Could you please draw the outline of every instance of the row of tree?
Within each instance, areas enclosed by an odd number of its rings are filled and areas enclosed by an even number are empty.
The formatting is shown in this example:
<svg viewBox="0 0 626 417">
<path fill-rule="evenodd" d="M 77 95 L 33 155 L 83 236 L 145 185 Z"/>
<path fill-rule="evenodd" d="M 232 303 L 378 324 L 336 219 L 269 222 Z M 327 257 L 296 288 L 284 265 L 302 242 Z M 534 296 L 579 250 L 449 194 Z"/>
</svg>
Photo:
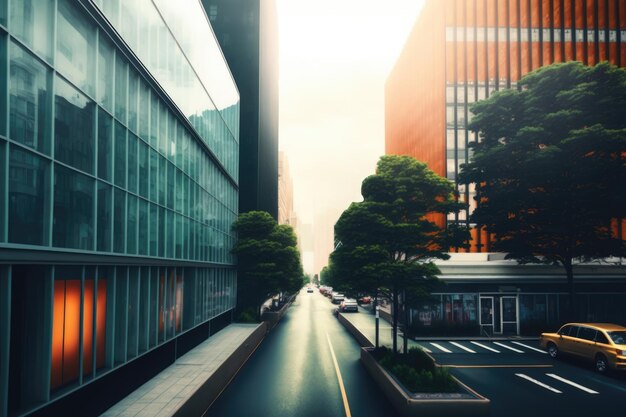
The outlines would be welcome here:
<svg viewBox="0 0 626 417">
<path fill-rule="evenodd" d="M 393 308 L 394 352 L 396 347 L 398 297 L 402 293 L 407 300 L 427 294 L 439 271 L 432 260 L 448 258 L 447 251 L 467 246 L 469 222 L 486 229 L 493 242 L 489 250 L 507 252 L 507 257 L 522 262 L 562 264 L 570 289 L 570 317 L 575 318 L 573 267 L 575 259 L 587 260 L 626 255 L 619 219 L 626 218 L 626 70 L 603 63 L 591 68 L 578 63 L 567 63 L 544 67 L 524 77 L 516 89 L 504 90 L 472 106 L 473 119 L 469 128 L 479 133 L 479 140 L 471 145 L 472 155 L 470 162 L 463 167 L 457 183 L 476 184 L 477 207 L 465 225 L 450 224 L 439 228 L 432 214 L 449 215 L 468 208 L 466 204 L 460 204 L 456 185 L 429 170 L 426 165 L 406 156 L 385 156 L 380 159 L 375 175 L 366 178 L 362 184 L 363 201 L 352 204 L 341 216 L 335 226 L 336 250 L 330 255 L 329 266 L 321 272 L 322 281 L 347 292 L 383 293 L 391 299 Z"/>
<path fill-rule="evenodd" d="M 251 211 L 240 215 L 232 227 L 238 236 L 238 241 L 233 250 L 238 259 L 238 275 L 237 312 L 240 318 L 253 319 L 259 320 L 260 308 L 263 303 L 274 295 L 285 292 L 292 293 L 299 290 L 311 277 L 304 276 L 295 234 L 291 225 L 279 225 L 269 213 L 261 211 Z"/>
</svg>

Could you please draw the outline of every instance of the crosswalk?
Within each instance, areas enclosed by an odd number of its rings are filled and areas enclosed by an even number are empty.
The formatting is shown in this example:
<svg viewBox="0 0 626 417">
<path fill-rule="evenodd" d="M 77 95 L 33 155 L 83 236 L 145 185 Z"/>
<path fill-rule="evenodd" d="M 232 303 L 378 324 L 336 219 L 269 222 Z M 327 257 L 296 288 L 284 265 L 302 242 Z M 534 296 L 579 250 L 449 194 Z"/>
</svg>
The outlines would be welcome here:
<svg viewBox="0 0 626 417">
<path fill-rule="evenodd" d="M 599 394 L 599 392 L 566 378 L 552 373 L 548 373 L 540 375 L 536 375 L 533 377 L 523 373 L 515 373 L 516 376 L 537 386 L 556 394 L 562 394 L 565 387 L 572 387 L 589 394 Z"/>
<path fill-rule="evenodd" d="M 526 354 L 530 353 L 546 355 L 547 353 L 539 347 L 534 347 L 527 343 L 508 341 L 436 341 L 430 342 L 422 341 L 418 342 L 418 346 L 428 353 L 438 354 L 442 353 L 447 354 L 461 353 L 472 354 L 491 353 L 496 354 L 505 353 Z"/>
</svg>

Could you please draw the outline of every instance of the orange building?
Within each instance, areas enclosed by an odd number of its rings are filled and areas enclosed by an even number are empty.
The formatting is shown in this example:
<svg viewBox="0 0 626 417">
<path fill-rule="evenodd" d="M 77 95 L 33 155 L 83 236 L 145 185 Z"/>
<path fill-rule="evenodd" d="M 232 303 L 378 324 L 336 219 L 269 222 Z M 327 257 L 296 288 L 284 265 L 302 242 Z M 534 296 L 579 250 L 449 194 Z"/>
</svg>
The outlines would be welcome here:
<svg viewBox="0 0 626 417">
<path fill-rule="evenodd" d="M 534 69 L 557 62 L 577 60 L 589 65 L 604 61 L 620 66 L 626 65 L 626 0 L 427 0 L 425 5 L 387 81 L 385 89 L 385 140 L 386 154 L 410 155 L 426 163 L 436 173 L 456 182 L 459 166 L 469 159 L 468 143 L 475 140 L 475 134 L 465 127 L 471 118 L 469 106 L 498 90 L 515 87 L 520 78 Z M 471 252 L 489 252 L 489 235 L 472 228 Z M 457 183 L 461 198 L 470 203 L 470 213 L 475 205 L 473 188 Z M 448 216 L 447 222 L 469 223 L 467 211 Z M 626 221 L 614 226 L 614 231 L 626 239 Z M 442 227 L 446 221 L 442 215 L 435 220 Z"/>
</svg>

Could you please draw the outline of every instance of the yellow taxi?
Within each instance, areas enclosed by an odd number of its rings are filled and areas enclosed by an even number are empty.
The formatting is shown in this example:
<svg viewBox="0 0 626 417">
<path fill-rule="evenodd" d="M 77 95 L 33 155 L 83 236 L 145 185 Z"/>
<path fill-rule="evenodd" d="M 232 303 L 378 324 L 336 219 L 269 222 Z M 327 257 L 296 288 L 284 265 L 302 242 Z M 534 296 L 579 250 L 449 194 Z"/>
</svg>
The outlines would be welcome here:
<svg viewBox="0 0 626 417">
<path fill-rule="evenodd" d="M 548 354 L 553 358 L 557 358 L 561 354 L 566 354 L 583 358 L 594 362 L 596 371 L 603 373 L 610 369 L 615 370 L 626 370 L 626 327 L 614 324 L 598 323 L 569 323 L 562 326 L 557 333 L 542 333 L 540 339 L 541 346 L 546 349 Z"/>
</svg>

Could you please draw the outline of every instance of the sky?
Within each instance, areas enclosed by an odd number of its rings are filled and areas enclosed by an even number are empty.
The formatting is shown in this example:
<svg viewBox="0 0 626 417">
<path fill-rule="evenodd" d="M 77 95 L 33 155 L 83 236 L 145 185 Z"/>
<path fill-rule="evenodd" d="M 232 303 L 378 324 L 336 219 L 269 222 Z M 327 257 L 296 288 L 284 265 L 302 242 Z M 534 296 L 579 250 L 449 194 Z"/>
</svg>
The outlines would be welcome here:
<svg viewBox="0 0 626 417">
<path fill-rule="evenodd" d="M 316 216 L 325 213 L 341 213 L 352 201 L 361 201 L 360 186 L 363 179 L 374 172 L 377 160 L 384 152 L 384 84 L 421 10 L 424 0 L 277 0 L 279 27 L 279 101 L 279 147 L 288 156 L 294 187 L 294 206 L 299 223 L 313 223 Z"/>
</svg>

